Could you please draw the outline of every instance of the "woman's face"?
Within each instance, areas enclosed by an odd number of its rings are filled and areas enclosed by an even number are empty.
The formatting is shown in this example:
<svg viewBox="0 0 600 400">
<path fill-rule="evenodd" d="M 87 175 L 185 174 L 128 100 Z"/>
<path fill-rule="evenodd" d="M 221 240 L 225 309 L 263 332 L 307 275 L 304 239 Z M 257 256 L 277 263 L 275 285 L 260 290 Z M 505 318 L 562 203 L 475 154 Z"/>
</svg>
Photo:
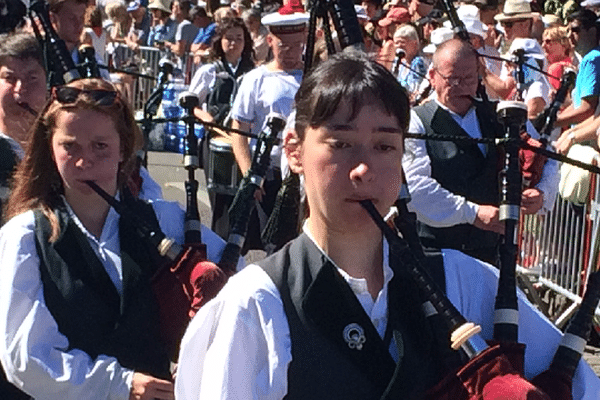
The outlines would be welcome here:
<svg viewBox="0 0 600 400">
<path fill-rule="evenodd" d="M 288 153 L 292 170 L 304 175 L 306 192 L 310 211 L 309 223 L 314 233 L 336 231 L 342 233 L 362 231 L 367 232 L 377 228 L 358 202 L 370 198 L 381 213 L 386 214 L 397 196 L 401 182 L 401 162 L 403 151 L 403 134 L 396 118 L 388 114 L 377 105 L 364 105 L 355 119 L 351 120 L 348 105 L 342 105 L 327 123 L 317 128 L 306 128 L 304 141 L 299 145 L 295 156 Z"/>
<path fill-rule="evenodd" d="M 542 42 L 542 47 L 544 52 L 546 56 L 549 60 L 551 62 L 556 59 L 564 57 L 566 53 L 566 48 L 559 42 L 561 41 L 548 37 L 550 36 L 544 36 Z"/>
<path fill-rule="evenodd" d="M 117 178 L 119 167 L 119 163 L 123 161 L 120 146 L 120 138 L 113 121 L 109 116 L 93 110 L 83 109 L 69 111 L 59 111 L 51 143 L 55 163 L 63 183 L 65 196 L 69 202 L 80 200 L 94 193 L 83 181 L 92 180 L 110 194 L 115 196 L 117 188 Z"/>
<path fill-rule="evenodd" d="M 234 27 L 227 30 L 223 36 L 221 40 L 221 45 L 224 52 L 227 57 L 233 59 L 239 59 L 243 51 L 245 43 L 243 29 L 240 27 Z"/>
</svg>

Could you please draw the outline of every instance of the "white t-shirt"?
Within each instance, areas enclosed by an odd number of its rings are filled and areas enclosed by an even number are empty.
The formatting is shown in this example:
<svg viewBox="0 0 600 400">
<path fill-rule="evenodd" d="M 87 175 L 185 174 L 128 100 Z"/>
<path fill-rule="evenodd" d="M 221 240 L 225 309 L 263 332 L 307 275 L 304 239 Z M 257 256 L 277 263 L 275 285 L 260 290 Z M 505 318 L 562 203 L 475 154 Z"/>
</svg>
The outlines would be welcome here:
<svg viewBox="0 0 600 400">
<path fill-rule="evenodd" d="M 258 134 L 266 128 L 267 116 L 271 113 L 279 113 L 286 119 L 293 110 L 294 98 L 302 79 L 302 70 L 284 71 L 269 71 L 266 66 L 262 65 L 247 73 L 242 81 L 232 107 L 231 114 L 232 119 L 251 124 L 251 133 Z M 271 165 L 280 166 L 281 145 L 275 145 L 271 151 Z M 252 149 L 256 142 L 254 138 L 250 143 Z"/>
</svg>

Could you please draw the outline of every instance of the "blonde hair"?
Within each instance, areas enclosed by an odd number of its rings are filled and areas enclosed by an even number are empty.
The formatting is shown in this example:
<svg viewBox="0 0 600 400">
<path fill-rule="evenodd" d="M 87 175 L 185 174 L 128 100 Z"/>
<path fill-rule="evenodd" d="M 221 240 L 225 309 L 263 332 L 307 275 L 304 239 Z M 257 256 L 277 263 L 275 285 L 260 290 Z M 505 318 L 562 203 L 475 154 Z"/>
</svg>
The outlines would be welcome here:
<svg viewBox="0 0 600 400">
<path fill-rule="evenodd" d="M 552 27 L 545 29 L 543 33 L 542 38 L 547 38 L 556 41 L 562 45 L 565 50 L 565 55 L 569 55 L 571 52 L 571 43 L 568 36 L 566 27 L 562 27 Z"/>
<path fill-rule="evenodd" d="M 52 154 L 52 140 L 58 117 L 62 111 L 87 110 L 94 110 L 111 118 L 119 135 L 121 152 L 123 160 L 118 169 L 117 182 L 119 189 L 124 187 L 135 164 L 136 151 L 141 148 L 142 140 L 142 134 L 136 123 L 130 108 L 118 95 L 114 102 L 110 106 L 99 105 L 83 93 L 73 104 L 63 104 L 57 100 L 53 96 L 46 105 L 31 129 L 29 142 L 25 157 L 16 170 L 14 177 L 14 187 L 6 207 L 6 216 L 7 220 L 17 215 L 30 210 L 40 208 L 50 222 L 52 229 L 50 241 L 55 241 L 60 233 L 57 218 L 53 211 L 61 204 L 61 196 L 64 192 L 63 183 L 61 179 Z M 98 90 L 117 91 L 111 83 L 96 78 L 79 80 L 71 83 L 67 86 L 85 90 Z"/>
</svg>

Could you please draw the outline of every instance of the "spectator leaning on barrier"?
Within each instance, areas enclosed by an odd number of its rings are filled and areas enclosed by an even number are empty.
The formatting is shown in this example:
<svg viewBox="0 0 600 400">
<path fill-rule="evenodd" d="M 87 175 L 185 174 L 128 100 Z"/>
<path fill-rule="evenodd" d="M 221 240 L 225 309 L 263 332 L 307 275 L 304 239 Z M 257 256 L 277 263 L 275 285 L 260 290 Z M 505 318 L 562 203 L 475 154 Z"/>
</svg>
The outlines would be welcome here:
<svg viewBox="0 0 600 400">
<path fill-rule="evenodd" d="M 132 21 L 130 16 L 127 11 L 127 7 L 118 0 L 115 0 L 108 3 L 106 7 L 106 12 L 112 23 L 108 28 L 109 40 L 116 43 L 125 43 L 125 39 L 129 32 Z"/>
<path fill-rule="evenodd" d="M 188 0 L 175 0 L 172 4 L 172 16 L 178 23 L 175 36 L 175 44 L 165 44 L 170 47 L 174 54 L 181 57 L 190 50 L 190 47 L 200 28 L 190 22 L 190 16 L 191 2 Z"/>
<path fill-rule="evenodd" d="M 100 59 L 105 60 L 106 51 L 106 47 L 108 40 L 108 35 L 106 31 L 103 27 L 103 22 L 102 13 L 99 7 L 89 7 L 86 12 L 84 25 L 85 27 L 81 39 L 81 44 L 85 44 L 93 46 L 96 54 Z"/>
<path fill-rule="evenodd" d="M 147 11 L 146 7 L 142 6 L 139 0 L 134 0 L 129 3 L 127 10 L 133 21 L 126 39 L 127 45 L 135 51 L 138 47 L 147 43 L 152 20 L 149 13 Z"/>
<path fill-rule="evenodd" d="M 200 64 L 200 56 L 205 54 L 206 50 L 210 49 L 211 40 L 215 31 L 216 25 L 208 15 L 205 8 L 198 6 L 196 6 L 191 9 L 190 15 L 192 23 L 199 29 L 190 47 L 190 51 L 199 58 L 195 62 Z"/>
<path fill-rule="evenodd" d="M 566 126 L 579 123 L 593 115 L 597 107 L 600 93 L 600 47 L 598 47 L 598 39 L 600 35 L 596 14 L 589 10 L 584 9 L 571 15 L 568 30 L 569 37 L 575 48 L 576 55 L 582 56 L 573 94 L 573 103 L 564 110 L 558 114 L 555 126 Z M 571 142 L 573 138 L 560 136 L 559 143 L 568 138 Z"/>
<path fill-rule="evenodd" d="M 167 42 L 175 43 L 175 35 L 177 26 L 177 22 L 170 18 L 171 11 L 170 6 L 170 0 L 153 0 L 148 6 L 153 18 L 153 24 L 149 33 L 147 45 L 150 46 L 159 46 Z"/>
</svg>

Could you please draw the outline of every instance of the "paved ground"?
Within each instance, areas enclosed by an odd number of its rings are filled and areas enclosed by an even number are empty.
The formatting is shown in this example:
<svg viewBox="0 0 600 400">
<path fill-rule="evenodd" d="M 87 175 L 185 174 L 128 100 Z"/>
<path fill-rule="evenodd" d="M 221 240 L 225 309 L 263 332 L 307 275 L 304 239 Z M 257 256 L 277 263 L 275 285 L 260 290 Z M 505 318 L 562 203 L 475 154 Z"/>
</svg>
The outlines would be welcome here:
<svg viewBox="0 0 600 400">
<path fill-rule="evenodd" d="M 181 154 L 156 152 L 150 152 L 148 158 L 148 168 L 152 177 L 161 185 L 165 199 L 178 202 L 185 206 L 185 195 L 184 182 L 187 178 L 187 171 L 183 168 L 182 163 L 183 158 Z M 203 170 L 197 170 L 195 176 L 199 183 L 199 195 L 198 193 L 200 215 L 201 219 L 206 225 L 210 225 L 211 214 L 208 197 L 206 191 L 206 184 Z M 587 346 L 584 357 L 594 370 L 599 377 L 600 375 L 600 349 L 595 347 Z M 251 262 L 262 258 L 264 253 L 259 251 L 250 252 L 246 257 L 246 261 Z"/>
</svg>

